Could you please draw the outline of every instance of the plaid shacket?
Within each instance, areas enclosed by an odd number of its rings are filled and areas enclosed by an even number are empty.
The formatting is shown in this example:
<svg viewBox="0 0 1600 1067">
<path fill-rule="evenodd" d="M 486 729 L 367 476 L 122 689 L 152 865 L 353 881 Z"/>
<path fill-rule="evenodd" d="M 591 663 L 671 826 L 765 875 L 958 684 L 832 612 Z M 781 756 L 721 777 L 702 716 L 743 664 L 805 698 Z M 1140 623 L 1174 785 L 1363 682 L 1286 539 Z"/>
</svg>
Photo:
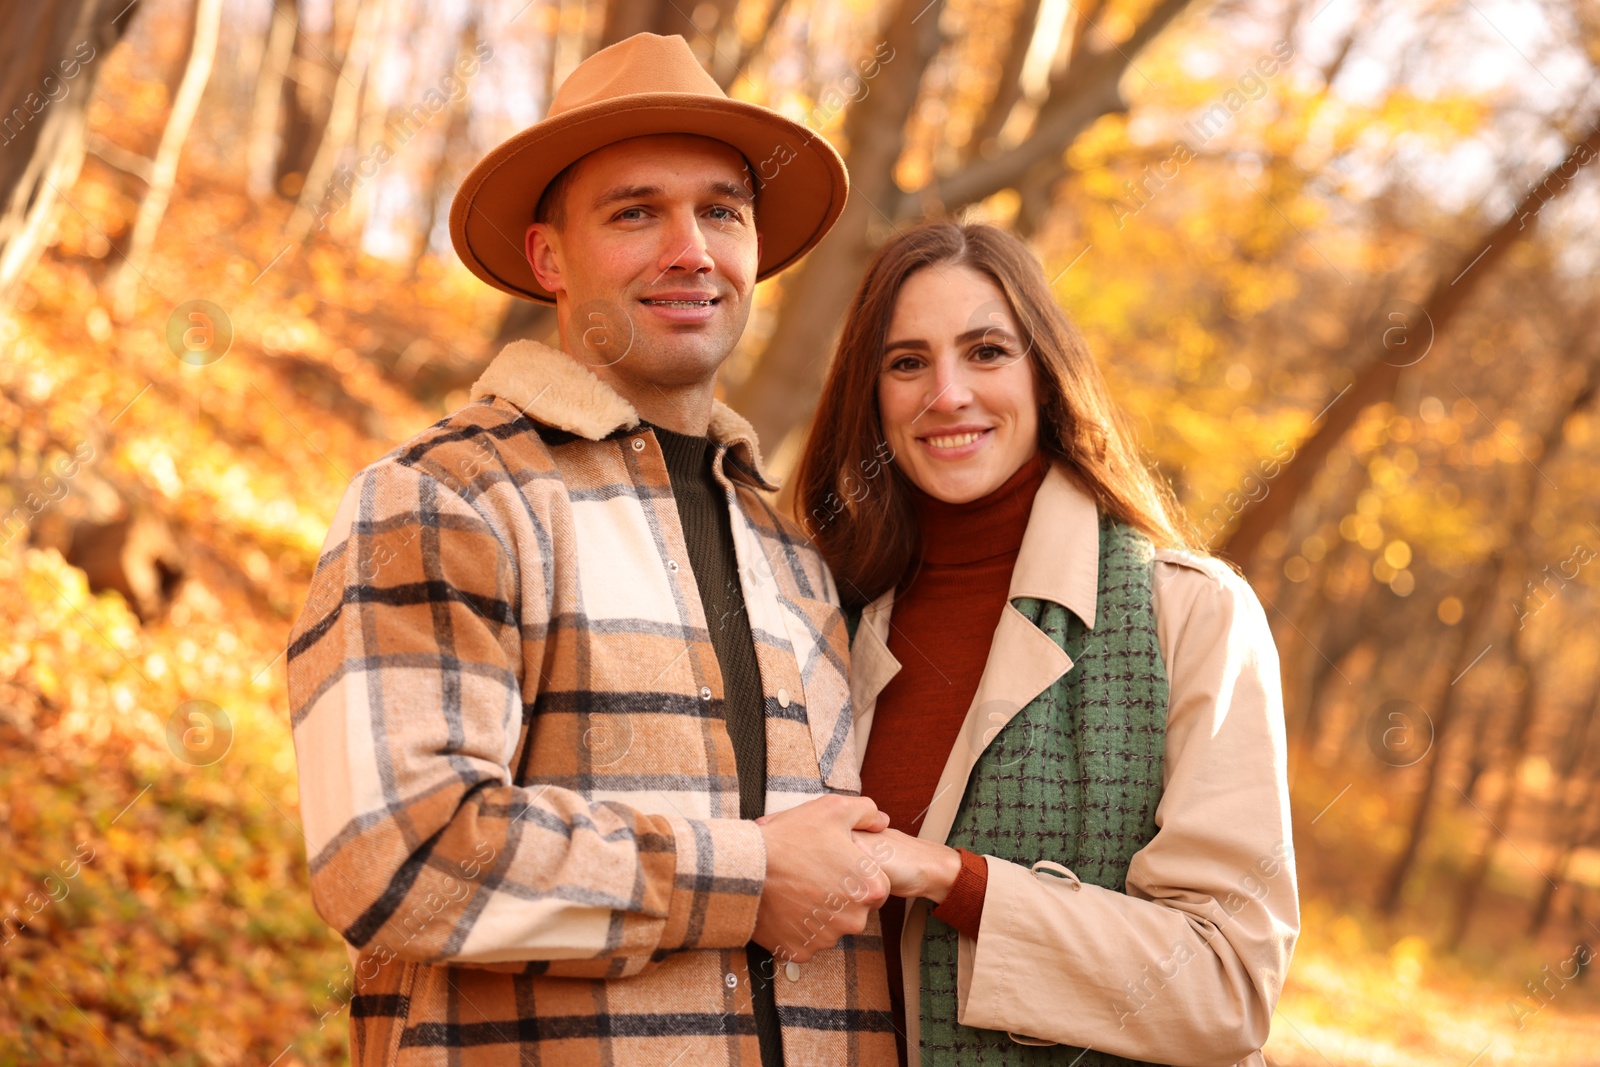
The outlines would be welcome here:
<svg viewBox="0 0 1600 1067">
<path fill-rule="evenodd" d="M 746 959 L 767 863 L 759 827 L 740 819 L 734 753 L 722 714 L 722 684 L 659 444 L 631 406 L 568 354 L 530 341 L 507 346 L 474 385 L 469 404 L 363 470 L 343 495 L 288 649 L 288 680 L 312 893 L 317 912 L 343 935 L 352 957 L 351 1058 L 355 1065 L 760 1065 Z M 818 555 L 769 504 L 753 432 L 743 419 L 718 402 L 711 423 L 764 695 L 768 763 L 766 810 L 773 814 L 823 794 L 860 792 L 849 702 L 847 638 L 831 577 Z M 866 932 L 797 965 L 777 965 L 776 990 L 787 1067 L 894 1064 L 881 939 L 875 916 Z M 819 923 L 837 903 L 818 901 Z"/>
</svg>

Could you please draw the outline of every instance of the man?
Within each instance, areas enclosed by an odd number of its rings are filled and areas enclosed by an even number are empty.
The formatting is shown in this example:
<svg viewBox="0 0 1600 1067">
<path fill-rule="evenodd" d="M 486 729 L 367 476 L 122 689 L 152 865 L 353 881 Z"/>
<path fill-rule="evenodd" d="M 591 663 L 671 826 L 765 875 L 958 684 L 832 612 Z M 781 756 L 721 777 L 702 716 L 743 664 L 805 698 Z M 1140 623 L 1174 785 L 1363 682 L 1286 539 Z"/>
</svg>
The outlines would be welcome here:
<svg viewBox="0 0 1600 1067">
<path fill-rule="evenodd" d="M 749 423 L 712 398 L 715 374 L 743 333 L 755 282 L 794 261 L 828 231 L 848 190 L 838 153 L 799 124 L 724 96 L 680 39 L 641 34 L 590 57 L 560 89 L 546 119 L 492 151 L 460 187 L 451 232 L 464 262 L 490 285 L 557 306 L 562 350 L 517 341 L 493 360 L 467 405 L 359 473 L 342 500 L 289 648 L 289 682 L 314 904 L 347 941 L 354 965 L 353 1064 L 880 1064 L 896 1058 L 876 915 L 888 882 L 849 837 L 888 822 L 859 792 L 848 695 L 845 628 L 826 566 L 759 494 L 768 483 Z"/>
</svg>

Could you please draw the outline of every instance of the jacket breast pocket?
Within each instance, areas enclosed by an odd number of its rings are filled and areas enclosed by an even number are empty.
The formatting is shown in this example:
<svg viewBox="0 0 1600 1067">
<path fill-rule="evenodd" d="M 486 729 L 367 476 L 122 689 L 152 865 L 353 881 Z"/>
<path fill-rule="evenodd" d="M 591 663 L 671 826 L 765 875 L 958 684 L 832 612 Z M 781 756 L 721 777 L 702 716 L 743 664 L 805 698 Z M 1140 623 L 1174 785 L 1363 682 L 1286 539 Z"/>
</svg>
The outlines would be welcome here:
<svg viewBox="0 0 1600 1067">
<path fill-rule="evenodd" d="M 830 791 L 859 793 L 860 781 L 855 746 L 849 684 L 849 644 L 844 618 L 839 608 L 825 601 L 801 597 L 782 597 L 785 628 L 798 673 L 800 693 L 821 779 Z"/>
</svg>

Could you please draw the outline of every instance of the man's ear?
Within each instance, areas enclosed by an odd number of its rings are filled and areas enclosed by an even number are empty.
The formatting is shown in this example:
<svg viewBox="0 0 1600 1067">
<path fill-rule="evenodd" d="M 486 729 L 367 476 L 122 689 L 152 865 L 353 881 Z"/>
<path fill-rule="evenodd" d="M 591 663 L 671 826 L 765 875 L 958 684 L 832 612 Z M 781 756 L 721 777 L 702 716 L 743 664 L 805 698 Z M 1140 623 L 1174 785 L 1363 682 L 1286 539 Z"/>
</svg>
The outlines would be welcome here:
<svg viewBox="0 0 1600 1067">
<path fill-rule="evenodd" d="M 556 243 L 560 240 L 549 223 L 530 223 L 525 233 L 525 255 L 538 283 L 553 294 L 563 290 L 560 258 Z"/>
</svg>

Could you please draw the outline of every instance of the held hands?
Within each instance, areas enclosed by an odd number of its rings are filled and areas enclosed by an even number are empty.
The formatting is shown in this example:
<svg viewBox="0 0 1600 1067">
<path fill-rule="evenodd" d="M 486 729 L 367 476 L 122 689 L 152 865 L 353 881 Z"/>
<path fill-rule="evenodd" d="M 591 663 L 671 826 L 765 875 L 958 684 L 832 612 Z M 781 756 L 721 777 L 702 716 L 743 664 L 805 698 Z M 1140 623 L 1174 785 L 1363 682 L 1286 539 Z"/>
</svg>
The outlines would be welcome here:
<svg viewBox="0 0 1600 1067">
<path fill-rule="evenodd" d="M 752 939 L 783 961 L 806 962 L 817 952 L 833 947 L 842 936 L 862 933 L 870 915 L 890 894 L 890 881 L 876 863 L 852 842 L 853 833 L 871 837 L 888 826 L 888 818 L 870 799 L 826 795 L 783 812 L 757 820 L 766 842 L 767 872 Z"/>
<path fill-rule="evenodd" d="M 766 842 L 767 872 L 752 939 L 783 961 L 806 962 L 817 952 L 833 947 L 841 937 L 861 933 L 871 912 L 890 896 L 925 897 L 941 904 L 962 870 L 958 851 L 887 828 L 889 819 L 870 799 L 827 795 L 757 821 Z"/>
</svg>

